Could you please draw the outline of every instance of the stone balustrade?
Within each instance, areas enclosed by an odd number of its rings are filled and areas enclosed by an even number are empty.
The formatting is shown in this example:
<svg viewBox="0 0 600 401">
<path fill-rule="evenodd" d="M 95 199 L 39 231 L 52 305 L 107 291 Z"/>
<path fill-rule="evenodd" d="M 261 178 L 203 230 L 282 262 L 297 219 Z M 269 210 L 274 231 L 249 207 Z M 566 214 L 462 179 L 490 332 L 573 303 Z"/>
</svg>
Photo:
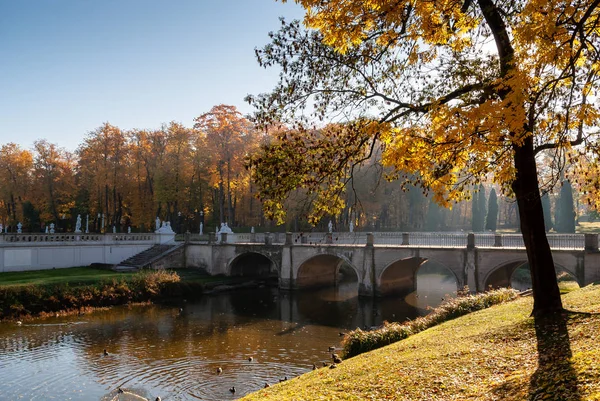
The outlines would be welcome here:
<svg viewBox="0 0 600 401">
<path fill-rule="evenodd" d="M 361 245 L 427 247 L 472 248 L 507 248 L 524 249 L 522 234 L 473 233 L 459 232 L 375 232 L 371 233 L 357 232 L 328 233 L 324 232 L 296 232 L 294 233 L 236 233 L 233 241 L 229 237 L 228 243 L 251 244 L 321 245 Z M 575 249 L 598 250 L 598 234 L 548 234 L 547 236 L 551 249 Z M 216 239 L 213 243 L 219 243 Z"/>
<path fill-rule="evenodd" d="M 20 244 L 29 244 L 34 243 L 38 244 L 51 243 L 68 243 L 74 245 L 78 243 L 120 243 L 124 242 L 133 243 L 155 243 L 159 234 L 151 233 L 125 233 L 121 234 L 115 233 L 98 234 L 94 233 L 79 233 L 49 234 L 41 233 L 37 234 L 27 233 L 5 233 L 0 235 L 0 247 L 3 244 L 9 244 L 13 245 Z"/>
</svg>

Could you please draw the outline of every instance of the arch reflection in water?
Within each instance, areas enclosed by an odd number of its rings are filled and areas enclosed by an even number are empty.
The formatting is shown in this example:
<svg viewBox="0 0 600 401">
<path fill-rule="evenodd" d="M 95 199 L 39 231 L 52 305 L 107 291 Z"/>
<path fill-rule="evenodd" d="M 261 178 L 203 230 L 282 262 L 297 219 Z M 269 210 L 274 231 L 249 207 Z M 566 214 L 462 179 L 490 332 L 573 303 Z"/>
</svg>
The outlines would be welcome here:
<svg viewBox="0 0 600 401">
<path fill-rule="evenodd" d="M 385 297 L 396 296 L 405 296 L 406 302 L 418 308 L 423 309 L 437 306 L 444 298 L 456 296 L 457 291 L 458 281 L 454 274 L 442 264 L 436 261 L 416 257 L 412 257 L 394 262 L 387 267 L 381 275 L 380 282 L 381 295 Z"/>
<path fill-rule="evenodd" d="M 526 260 L 516 260 L 502 265 L 493 270 L 485 280 L 485 284 L 486 288 L 512 287 L 520 291 L 526 290 L 532 287 L 529 265 Z M 555 264 L 555 269 L 559 283 L 559 287 L 566 289 L 574 289 L 579 287 L 576 276 L 571 272 L 562 266 Z"/>
<path fill-rule="evenodd" d="M 529 264 L 526 262 L 518 265 L 512 272 L 510 276 L 510 287 L 514 288 L 520 291 L 523 291 L 531 288 L 532 286 Z M 558 264 L 555 264 L 555 269 L 560 288 L 575 289 L 580 287 L 574 274 Z"/>
</svg>

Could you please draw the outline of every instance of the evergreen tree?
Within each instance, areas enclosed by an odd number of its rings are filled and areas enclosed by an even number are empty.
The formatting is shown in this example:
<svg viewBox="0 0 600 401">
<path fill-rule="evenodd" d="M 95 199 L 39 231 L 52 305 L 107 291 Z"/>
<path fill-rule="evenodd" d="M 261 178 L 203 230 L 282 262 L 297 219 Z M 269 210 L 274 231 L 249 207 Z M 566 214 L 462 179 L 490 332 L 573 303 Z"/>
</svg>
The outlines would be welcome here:
<svg viewBox="0 0 600 401">
<path fill-rule="evenodd" d="M 478 193 L 474 193 L 472 197 L 472 202 L 471 200 L 472 206 L 471 210 L 472 214 L 472 226 L 471 231 L 476 232 L 477 231 L 479 214 L 479 207 L 478 203 L 479 199 Z"/>
<path fill-rule="evenodd" d="M 479 216 L 478 221 L 479 225 L 478 227 L 478 231 L 484 231 L 486 219 L 487 212 L 487 208 L 486 191 L 484 186 L 481 183 L 479 186 L 479 194 L 478 192 L 479 198 L 478 202 L 479 210 Z"/>
<path fill-rule="evenodd" d="M 431 232 L 438 231 L 441 223 L 442 218 L 442 214 L 439 206 L 433 199 L 433 197 L 431 197 L 429 202 L 429 206 L 427 212 L 426 220 L 425 225 L 425 231 Z"/>
<path fill-rule="evenodd" d="M 554 228 L 556 232 L 561 232 L 560 229 L 560 223 L 561 219 L 560 214 L 561 210 L 560 203 L 560 195 L 557 197 L 555 197 L 555 201 L 554 220 L 554 224 L 553 228 Z"/>
<path fill-rule="evenodd" d="M 498 210 L 498 204 L 496 192 L 494 188 L 492 188 L 489 198 L 488 203 L 488 208 L 486 222 L 486 227 L 485 225 L 486 230 L 496 231 L 497 226 Z"/>
<path fill-rule="evenodd" d="M 552 223 L 551 209 L 550 200 L 546 192 L 542 197 L 542 204 L 544 215 L 544 219 L 545 227 L 547 232 L 551 229 L 553 228 L 553 221 Z"/>
<path fill-rule="evenodd" d="M 572 188 L 569 181 L 565 179 L 561 188 L 560 195 L 557 205 L 558 210 L 557 215 L 557 220 L 555 220 L 555 227 L 557 232 L 566 233 L 575 233 L 575 215 L 573 197 Z"/>
<path fill-rule="evenodd" d="M 408 218 L 409 230 L 413 231 L 417 231 L 423 228 L 424 221 L 426 217 L 425 211 L 427 198 L 423 193 L 422 189 L 412 185 L 408 186 L 408 192 L 409 214 Z"/>
<path fill-rule="evenodd" d="M 474 194 L 473 198 L 472 211 L 472 230 L 475 232 L 480 232 L 484 230 L 486 211 L 486 204 L 485 189 L 483 185 L 484 184 L 480 184 L 478 192 Z"/>
<path fill-rule="evenodd" d="M 29 201 L 25 201 L 23 204 L 23 224 L 26 229 L 31 232 L 36 232 L 40 231 L 41 227 L 40 214 L 39 210 L 36 210 L 33 204 Z"/>
</svg>

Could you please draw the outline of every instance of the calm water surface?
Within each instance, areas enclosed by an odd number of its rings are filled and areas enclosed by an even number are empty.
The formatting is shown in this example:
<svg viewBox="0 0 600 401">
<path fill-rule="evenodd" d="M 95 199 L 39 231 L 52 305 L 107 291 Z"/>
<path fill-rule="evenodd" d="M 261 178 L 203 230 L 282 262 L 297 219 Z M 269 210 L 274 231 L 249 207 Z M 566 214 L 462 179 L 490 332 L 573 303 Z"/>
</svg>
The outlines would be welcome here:
<svg viewBox="0 0 600 401">
<path fill-rule="evenodd" d="M 19 326 L 13 323 L 0 324 L 0 400 L 140 400 L 139 396 L 154 400 L 157 395 L 164 400 L 232 400 L 262 388 L 266 382 L 274 383 L 285 377 L 291 378 L 311 370 L 312 364 L 330 360 L 329 346 L 339 346 L 341 339 L 339 333 L 358 327 L 369 327 L 381 324 L 383 320 L 400 321 L 427 313 L 427 305 L 436 306 L 444 295 L 456 290 L 456 282 L 438 274 L 418 278 L 418 297 L 414 293 L 405 298 L 375 300 L 357 298 L 355 282 L 334 288 L 310 292 L 283 292 L 270 288 L 247 290 L 210 296 L 177 306 L 121 307 L 88 315 L 43 320 Z M 116 394 L 119 386 L 132 394 Z M 222 367 L 224 373 L 216 375 L 217 367 Z M 234 395 L 228 391 L 233 385 L 237 390 Z M 105 348 L 109 356 L 102 355 Z"/>
</svg>

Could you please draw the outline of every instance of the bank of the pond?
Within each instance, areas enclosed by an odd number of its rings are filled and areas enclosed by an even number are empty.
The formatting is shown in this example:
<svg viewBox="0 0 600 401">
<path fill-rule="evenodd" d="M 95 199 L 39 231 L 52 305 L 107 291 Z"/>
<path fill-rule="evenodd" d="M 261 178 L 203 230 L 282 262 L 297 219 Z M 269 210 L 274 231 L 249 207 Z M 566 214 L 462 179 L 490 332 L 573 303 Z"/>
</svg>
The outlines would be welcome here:
<svg viewBox="0 0 600 401">
<path fill-rule="evenodd" d="M 231 278 L 220 276 L 209 276 L 197 270 L 179 269 L 175 270 L 143 271 L 132 273 L 119 273 L 108 270 L 85 267 L 25 272 L 0 273 L 0 320 L 21 320 L 59 314 L 85 313 L 98 308 L 137 303 L 165 302 L 185 298 L 192 298 L 202 294 L 239 286 L 248 286 L 247 280 L 241 283 L 239 278 Z"/>
<path fill-rule="evenodd" d="M 476 312 L 451 320 L 390 345 L 350 358 L 337 365 L 335 369 L 322 368 L 249 395 L 242 400 L 355 400 L 362 399 L 385 400 L 543 400 L 600 400 L 600 343 L 597 336 L 600 331 L 600 285 L 593 285 L 563 295 L 564 307 L 576 312 L 537 322 L 531 317 L 532 299 L 527 297 Z"/>
<path fill-rule="evenodd" d="M 394 322 L 390 323 L 384 322 L 383 326 L 375 330 L 364 331 L 359 328 L 346 334 L 342 343 L 344 357 L 352 357 L 396 342 L 452 319 L 496 305 L 516 299 L 520 295 L 517 290 L 506 288 L 501 288 L 483 293 L 470 294 L 466 288 L 464 292 L 459 292 L 457 297 L 447 299 L 438 307 L 432 310 L 429 314 L 404 322 Z"/>
</svg>

